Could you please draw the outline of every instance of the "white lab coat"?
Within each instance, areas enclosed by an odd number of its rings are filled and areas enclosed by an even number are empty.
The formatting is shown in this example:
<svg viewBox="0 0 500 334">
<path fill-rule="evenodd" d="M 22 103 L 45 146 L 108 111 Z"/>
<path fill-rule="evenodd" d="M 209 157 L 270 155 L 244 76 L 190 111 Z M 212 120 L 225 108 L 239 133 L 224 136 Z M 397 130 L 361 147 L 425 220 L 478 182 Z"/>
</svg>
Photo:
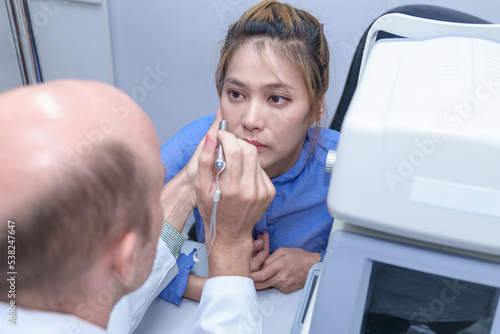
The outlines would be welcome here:
<svg viewBox="0 0 500 334">
<path fill-rule="evenodd" d="M 15 326 L 8 325 L 6 317 L 1 317 L 0 324 L 0 333 L 5 334 L 80 334 L 106 334 L 107 332 L 102 328 L 81 319 L 73 315 L 58 313 L 40 311 L 16 307 L 16 321 Z M 3 311 L 7 307 L 6 303 L 1 302 L 0 307 Z"/>
<path fill-rule="evenodd" d="M 7 333 L 71 334 L 83 333 L 88 334 L 114 333 L 118 334 L 132 333 L 140 322 L 150 304 L 159 293 L 177 274 L 177 269 L 175 260 L 167 246 L 160 239 L 152 272 L 146 282 L 137 290 L 123 297 L 115 306 L 111 314 L 108 326 L 108 331 L 72 315 L 16 308 L 16 327 L 9 326 L 7 316 L 0 318 L 0 333 Z M 248 278 L 227 276 L 213 278 L 206 281 L 197 314 L 197 321 L 193 329 L 193 334 L 214 333 L 261 333 L 262 322 L 253 281 Z M 175 323 L 165 323 L 165 333 L 169 332 L 168 328 L 175 327 Z M 6 315 L 8 304 L 0 303 L 0 307 Z"/>
<path fill-rule="evenodd" d="M 205 282 L 201 299 L 197 312 L 197 321 L 192 333 L 195 334 L 209 333 L 246 334 L 262 333 L 262 319 L 253 280 L 245 277 L 224 276 L 209 279 Z"/>
</svg>

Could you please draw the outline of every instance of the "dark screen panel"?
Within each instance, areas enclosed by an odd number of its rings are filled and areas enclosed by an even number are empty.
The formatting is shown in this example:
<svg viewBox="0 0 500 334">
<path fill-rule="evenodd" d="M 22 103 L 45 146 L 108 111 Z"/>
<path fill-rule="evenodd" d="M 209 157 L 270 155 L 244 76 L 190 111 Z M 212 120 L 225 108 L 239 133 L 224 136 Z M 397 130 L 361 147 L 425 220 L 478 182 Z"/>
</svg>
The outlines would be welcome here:
<svg viewBox="0 0 500 334">
<path fill-rule="evenodd" d="M 440 276 L 399 267 L 378 262 L 373 264 L 361 333 L 380 334 L 491 334 L 492 321 L 498 301 L 499 289 L 492 287 L 464 281 L 449 277 Z"/>
</svg>

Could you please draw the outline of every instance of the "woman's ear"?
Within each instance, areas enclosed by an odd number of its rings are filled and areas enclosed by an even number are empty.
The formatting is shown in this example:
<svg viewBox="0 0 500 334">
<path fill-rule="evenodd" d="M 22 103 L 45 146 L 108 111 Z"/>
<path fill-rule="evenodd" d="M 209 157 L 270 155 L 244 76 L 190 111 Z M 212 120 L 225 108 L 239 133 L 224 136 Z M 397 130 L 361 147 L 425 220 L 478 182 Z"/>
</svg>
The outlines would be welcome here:
<svg viewBox="0 0 500 334">
<path fill-rule="evenodd" d="M 325 95 L 322 95 L 320 98 L 319 108 L 318 119 L 317 118 L 318 122 L 324 115 L 325 101 Z"/>
<path fill-rule="evenodd" d="M 322 118 L 324 114 L 325 102 L 325 95 L 323 95 L 319 98 L 318 105 L 319 109 L 317 113 L 315 113 L 314 118 L 311 119 L 311 124 L 309 125 L 313 127 L 314 123 L 319 122 Z"/>
</svg>

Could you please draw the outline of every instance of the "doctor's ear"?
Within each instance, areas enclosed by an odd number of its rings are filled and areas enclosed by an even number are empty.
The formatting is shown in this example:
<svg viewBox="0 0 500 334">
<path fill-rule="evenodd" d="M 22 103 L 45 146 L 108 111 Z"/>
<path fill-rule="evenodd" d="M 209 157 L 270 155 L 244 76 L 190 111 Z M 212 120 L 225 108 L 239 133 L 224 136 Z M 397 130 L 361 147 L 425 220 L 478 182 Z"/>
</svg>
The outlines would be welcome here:
<svg viewBox="0 0 500 334">
<path fill-rule="evenodd" d="M 126 288 L 134 284 L 136 280 L 137 270 L 137 257 L 136 251 L 138 240 L 138 234 L 134 231 L 129 231 L 116 241 L 110 252 L 110 263 L 112 272 L 114 277 Z"/>
</svg>

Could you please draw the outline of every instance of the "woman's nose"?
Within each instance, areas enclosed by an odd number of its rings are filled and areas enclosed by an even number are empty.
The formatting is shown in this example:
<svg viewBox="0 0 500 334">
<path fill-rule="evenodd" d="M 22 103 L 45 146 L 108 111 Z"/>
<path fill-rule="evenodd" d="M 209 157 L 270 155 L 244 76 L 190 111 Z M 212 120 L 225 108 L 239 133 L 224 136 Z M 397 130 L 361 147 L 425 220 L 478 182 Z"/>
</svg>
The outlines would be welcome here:
<svg viewBox="0 0 500 334">
<path fill-rule="evenodd" d="M 257 130 L 263 130 L 265 123 L 263 108 L 263 106 L 256 101 L 251 101 L 253 102 L 249 103 L 244 113 L 242 124 L 246 129 L 250 131 Z"/>
</svg>

